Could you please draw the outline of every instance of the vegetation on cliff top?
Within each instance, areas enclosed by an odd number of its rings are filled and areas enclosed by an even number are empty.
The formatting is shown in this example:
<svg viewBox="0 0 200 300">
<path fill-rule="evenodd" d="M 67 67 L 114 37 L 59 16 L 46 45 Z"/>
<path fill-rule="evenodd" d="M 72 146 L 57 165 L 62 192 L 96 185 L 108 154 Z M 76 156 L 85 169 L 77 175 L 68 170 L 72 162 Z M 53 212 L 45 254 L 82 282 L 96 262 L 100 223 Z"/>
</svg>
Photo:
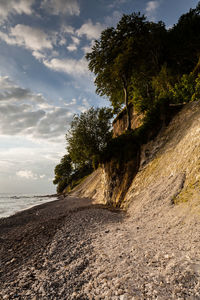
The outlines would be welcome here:
<svg viewBox="0 0 200 300">
<path fill-rule="evenodd" d="M 106 108 L 96 109 L 92 108 L 87 112 L 74 116 L 70 129 L 66 136 L 68 154 L 63 157 L 60 163 L 55 169 L 55 178 L 54 183 L 58 185 L 58 192 L 62 191 L 67 185 L 73 187 L 80 179 L 88 174 L 101 162 L 105 162 L 113 158 L 120 161 L 129 160 L 131 147 L 132 144 L 140 146 L 156 133 L 155 129 L 166 119 L 161 116 L 169 111 L 165 108 L 171 104 L 183 103 L 200 99 L 200 21 L 200 1 L 196 8 L 181 16 L 178 22 L 171 29 L 166 29 L 163 21 L 158 23 L 147 21 L 146 17 L 137 12 L 130 15 L 124 15 L 115 28 L 108 28 L 102 32 L 100 39 L 95 41 L 92 51 L 86 54 L 90 71 L 94 72 L 96 89 L 97 94 L 108 97 L 114 113 L 118 112 L 125 104 L 127 112 L 127 133 L 117 138 L 111 140 L 110 124 L 111 110 Z M 130 101 L 138 112 L 143 112 L 145 116 L 143 125 L 133 132 L 131 129 L 129 106 Z"/>
<path fill-rule="evenodd" d="M 128 103 L 132 102 L 137 110 L 147 111 L 152 108 L 156 101 L 162 101 L 163 98 L 169 98 L 171 102 L 190 101 L 192 92 L 191 83 L 194 88 L 194 82 L 197 76 L 199 69 L 198 61 L 200 53 L 200 2 L 196 8 L 181 16 L 177 24 L 167 30 L 163 22 L 156 23 L 148 21 L 144 15 L 134 13 L 130 15 L 124 15 L 115 28 L 108 28 L 102 32 L 100 39 L 95 41 L 92 51 L 85 56 L 89 62 L 89 68 L 95 75 L 96 92 L 101 96 L 107 96 L 110 101 L 112 106 L 115 111 L 119 110 L 124 103 L 126 105 L 128 121 L 126 129 L 130 129 L 130 120 Z M 189 76 L 192 71 L 194 76 Z M 184 97 L 182 99 L 179 94 Z"/>
</svg>

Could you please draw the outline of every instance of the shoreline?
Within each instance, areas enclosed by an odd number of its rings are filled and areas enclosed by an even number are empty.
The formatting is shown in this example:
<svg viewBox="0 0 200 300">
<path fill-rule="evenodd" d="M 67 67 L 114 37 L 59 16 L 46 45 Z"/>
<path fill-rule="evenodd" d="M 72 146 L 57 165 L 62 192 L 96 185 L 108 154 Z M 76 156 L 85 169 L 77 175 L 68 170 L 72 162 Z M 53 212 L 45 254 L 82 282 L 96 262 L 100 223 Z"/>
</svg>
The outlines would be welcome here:
<svg viewBox="0 0 200 300">
<path fill-rule="evenodd" d="M 84 270 L 88 265 L 87 261 L 93 258 L 91 240 L 96 230 L 102 226 L 106 226 L 110 222 L 114 222 L 122 219 L 122 214 L 109 211 L 104 205 L 91 203 L 93 201 L 87 198 L 61 197 L 60 199 L 39 205 L 17 213 L 7 218 L 0 219 L 0 298 L 9 300 L 14 299 L 69 299 L 76 289 L 77 292 L 82 281 L 89 280 L 86 275 L 82 274 Z M 66 266 L 70 267 L 77 264 L 81 260 L 83 265 L 79 270 L 73 269 L 66 274 Z M 58 274 L 54 271 L 59 260 L 63 274 L 58 280 Z M 49 280 L 47 274 L 44 280 L 41 276 L 44 272 L 48 273 L 53 278 Z M 63 284 L 67 285 L 61 296 L 60 294 Z M 66 276 L 70 276 L 67 282 L 62 282 Z M 84 295 L 81 299 L 87 299 Z M 42 284 L 44 289 L 39 288 Z"/>
<path fill-rule="evenodd" d="M 157 210 L 149 204 L 148 209 L 128 215 L 120 211 L 106 209 L 107 207 L 99 204 L 95 204 L 88 198 L 67 197 L 62 199 L 42 204 L 0 221 L 0 299 L 9 300 L 67 300 L 113 299 L 118 300 L 124 299 L 129 300 L 134 299 L 200 299 L 199 285 L 200 263 L 199 249 L 200 245 L 199 237 L 200 219 L 192 215 L 190 221 L 183 224 L 183 216 L 187 216 L 186 212 L 179 215 L 180 207 L 165 206 L 161 203 Z"/>
<path fill-rule="evenodd" d="M 5 272 L 12 272 L 15 268 L 19 267 L 22 262 L 24 263 L 39 251 L 43 249 L 50 243 L 53 236 L 59 228 L 63 225 L 65 218 L 70 216 L 75 211 L 81 210 L 86 208 L 95 207 L 91 200 L 86 198 L 82 199 L 71 197 L 65 198 L 61 197 L 56 200 L 40 204 L 24 210 L 17 212 L 13 215 L 4 218 L 0 218 L 0 283 L 5 276 Z"/>
<path fill-rule="evenodd" d="M 16 211 L 10 212 L 10 214 L 6 216 L 1 216 L 0 214 L 0 220 L 3 219 L 11 217 L 17 214 L 26 210 L 28 210 L 37 206 L 38 206 L 49 203 L 54 201 L 58 201 L 62 196 L 57 194 L 53 194 L 51 195 L 47 195 L 39 196 L 33 195 L 35 196 L 21 196 L 23 197 L 17 196 L 12 196 L 8 198 L 13 199 L 28 199 L 26 198 L 35 199 L 33 198 L 37 199 L 42 198 L 42 199 L 49 198 L 49 201 L 41 203 L 36 202 L 36 204 L 32 203 L 33 204 L 28 205 L 21 209 Z M 51 198 L 55 198 L 55 200 L 51 200 Z"/>
</svg>

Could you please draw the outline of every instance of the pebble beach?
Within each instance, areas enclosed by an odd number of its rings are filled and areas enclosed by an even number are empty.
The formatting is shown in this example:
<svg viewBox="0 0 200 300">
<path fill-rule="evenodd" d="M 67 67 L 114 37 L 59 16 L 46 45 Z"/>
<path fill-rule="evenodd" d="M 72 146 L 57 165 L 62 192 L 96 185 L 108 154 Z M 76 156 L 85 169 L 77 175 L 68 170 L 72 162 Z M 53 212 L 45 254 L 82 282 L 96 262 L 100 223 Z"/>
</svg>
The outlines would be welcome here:
<svg viewBox="0 0 200 300">
<path fill-rule="evenodd" d="M 191 240 L 187 237 L 184 241 L 180 230 L 182 225 L 177 223 L 174 230 L 168 230 L 162 222 L 159 227 L 153 218 L 144 224 L 141 220 L 135 220 L 125 212 L 106 208 L 102 205 L 93 204 L 89 199 L 82 199 L 69 197 L 38 206 L 22 212 L 8 218 L 0 219 L 0 299 L 24 299 L 29 300 L 52 299 L 105 299 L 109 300 L 150 299 L 166 300 L 171 299 L 200 299 L 200 269 L 198 232 L 188 232 Z M 176 235 L 176 229 L 180 231 L 180 235 Z M 154 223 L 154 228 L 150 225 Z"/>
</svg>

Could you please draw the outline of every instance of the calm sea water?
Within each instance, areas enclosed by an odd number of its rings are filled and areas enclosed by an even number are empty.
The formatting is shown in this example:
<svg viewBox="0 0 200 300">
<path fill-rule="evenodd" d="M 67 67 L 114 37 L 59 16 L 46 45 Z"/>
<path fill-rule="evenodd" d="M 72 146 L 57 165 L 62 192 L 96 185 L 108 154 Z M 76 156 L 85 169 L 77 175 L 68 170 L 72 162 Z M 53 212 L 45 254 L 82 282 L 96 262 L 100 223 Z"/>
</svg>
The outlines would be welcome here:
<svg viewBox="0 0 200 300">
<path fill-rule="evenodd" d="M 1 194 L 0 192 L 0 218 L 11 216 L 17 212 L 30 208 L 37 205 L 56 200 L 58 198 L 56 197 L 44 197 L 36 195 L 23 195 L 5 194 Z"/>
</svg>

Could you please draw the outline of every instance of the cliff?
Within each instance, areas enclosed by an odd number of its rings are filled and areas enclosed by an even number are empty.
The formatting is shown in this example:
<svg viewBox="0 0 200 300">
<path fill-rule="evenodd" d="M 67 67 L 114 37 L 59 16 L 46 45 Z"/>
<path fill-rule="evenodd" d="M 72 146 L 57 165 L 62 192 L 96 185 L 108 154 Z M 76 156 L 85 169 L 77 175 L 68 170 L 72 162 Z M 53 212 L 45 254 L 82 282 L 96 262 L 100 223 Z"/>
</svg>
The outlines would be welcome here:
<svg viewBox="0 0 200 300">
<path fill-rule="evenodd" d="M 135 164 L 140 163 L 136 169 L 134 165 L 135 154 L 132 163 L 128 163 L 121 175 L 121 181 L 116 182 L 115 173 L 109 174 L 113 171 L 111 167 L 105 165 L 103 168 L 100 168 L 91 175 L 82 183 L 81 188 L 79 186 L 71 193 L 77 196 L 85 197 L 89 197 L 105 203 L 109 201 L 109 194 L 115 193 L 112 198 L 116 200 L 115 204 L 117 203 L 122 192 L 122 186 L 127 184 L 128 177 L 130 182 L 129 181 L 128 190 L 122 195 L 123 199 L 120 200 L 120 206 L 124 208 L 140 206 L 142 202 L 149 201 L 153 202 L 156 199 L 160 199 L 160 201 L 165 201 L 170 205 L 182 203 L 190 203 L 191 209 L 199 206 L 198 200 L 200 197 L 200 141 L 199 137 L 200 129 L 200 101 L 187 104 L 172 120 L 167 127 L 163 127 L 155 139 L 142 146 L 139 153 L 140 157 Z"/>
<path fill-rule="evenodd" d="M 132 149 L 127 160 L 117 161 L 115 156 L 92 174 L 73 190 L 71 196 L 35 207 L 4 219 L 0 219 L 0 239 L 1 243 L 0 260 L 0 299 L 107 299 L 126 300 L 139 299 L 143 300 L 200 299 L 200 242 L 199 238 L 200 226 L 200 125 L 200 101 L 188 104 L 172 120 L 167 127 L 162 127 L 157 137 L 150 141 L 139 149 L 131 144 L 128 149 Z M 123 207 L 127 211 L 108 209 L 98 203 L 105 203 Z"/>
</svg>

